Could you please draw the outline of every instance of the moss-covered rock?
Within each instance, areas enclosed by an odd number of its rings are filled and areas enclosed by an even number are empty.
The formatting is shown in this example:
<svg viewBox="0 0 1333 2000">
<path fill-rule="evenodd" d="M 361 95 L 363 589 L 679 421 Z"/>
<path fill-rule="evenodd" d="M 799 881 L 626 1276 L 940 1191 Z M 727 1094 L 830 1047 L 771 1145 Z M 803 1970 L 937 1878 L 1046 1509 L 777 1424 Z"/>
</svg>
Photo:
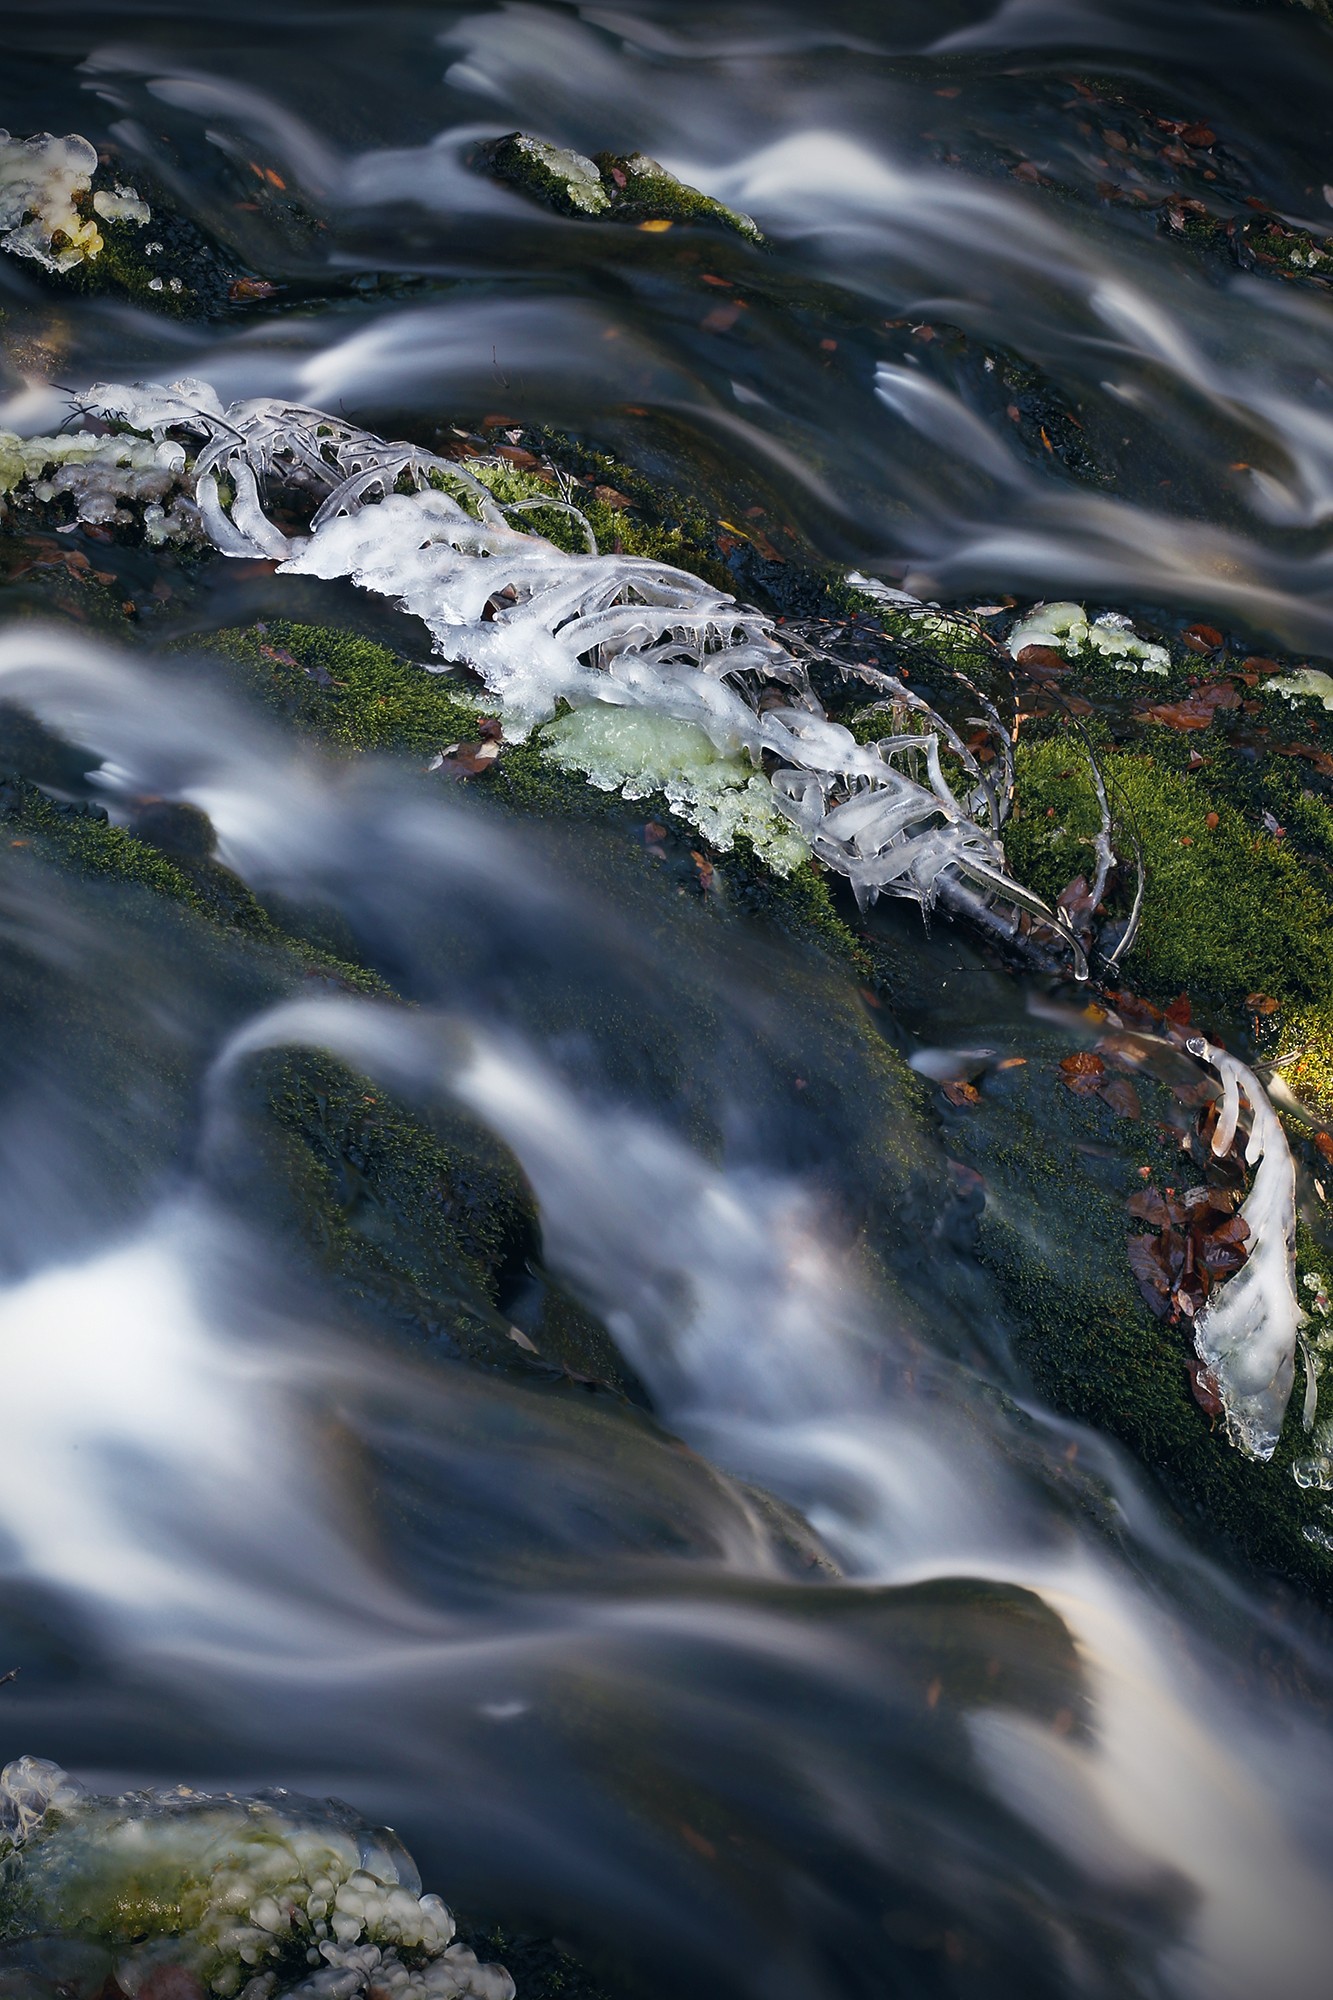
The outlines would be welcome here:
<svg viewBox="0 0 1333 2000">
<path fill-rule="evenodd" d="M 657 162 L 640 153 L 624 156 L 602 151 L 595 159 L 522 133 L 512 133 L 477 149 L 472 159 L 477 170 L 512 185 L 562 215 L 618 221 L 652 230 L 677 223 L 723 227 L 758 245 L 764 240 L 754 221 L 680 181 Z"/>
</svg>

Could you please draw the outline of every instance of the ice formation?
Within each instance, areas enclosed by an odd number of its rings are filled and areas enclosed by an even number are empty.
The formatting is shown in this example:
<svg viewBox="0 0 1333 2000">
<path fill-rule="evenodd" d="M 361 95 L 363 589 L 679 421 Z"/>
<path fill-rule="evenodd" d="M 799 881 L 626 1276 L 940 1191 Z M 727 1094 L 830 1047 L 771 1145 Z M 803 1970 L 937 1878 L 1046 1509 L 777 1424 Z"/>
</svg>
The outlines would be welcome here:
<svg viewBox="0 0 1333 2000">
<path fill-rule="evenodd" d="M 1319 699 L 1326 710 L 1333 710 L 1333 677 L 1321 670 L 1303 667 L 1290 674 L 1268 679 L 1263 682 L 1263 692 L 1279 693 L 1290 702 L 1303 697 Z"/>
<path fill-rule="evenodd" d="M 1190 1051 L 1210 1066 L 1222 1080 L 1223 1094 L 1211 1144 L 1215 1157 L 1225 1156 L 1235 1142 L 1242 1092 L 1251 1110 L 1251 1127 L 1245 1150 L 1246 1163 L 1257 1170 L 1240 1214 L 1249 1226 L 1247 1262 L 1214 1292 L 1194 1323 L 1195 1349 L 1217 1383 L 1228 1438 L 1249 1456 L 1267 1461 L 1276 1445 L 1293 1385 L 1297 1336 L 1305 1318 L 1298 1301 L 1295 1279 L 1295 1167 L 1281 1124 L 1266 1094 L 1251 1070 L 1201 1037 L 1189 1041 Z"/>
<path fill-rule="evenodd" d="M 618 790 L 631 800 L 662 792 L 673 810 L 721 850 L 730 850 L 738 833 L 748 838 L 757 852 L 779 875 L 788 875 L 809 853 L 805 843 L 776 809 L 770 784 L 742 758 L 721 756 L 703 728 L 646 710 L 615 707 L 594 703 L 561 716 L 542 730 L 542 741 L 550 756 L 560 767 L 579 771 L 601 790 Z"/>
<path fill-rule="evenodd" d="M 11 252 L 33 258 L 51 271 L 64 271 L 99 253 L 104 243 L 95 223 L 80 215 L 75 202 L 87 195 L 98 163 L 96 149 L 84 138 L 72 134 L 60 139 L 44 133 L 21 140 L 0 129 L 0 243 Z"/>
<path fill-rule="evenodd" d="M 52 272 L 63 272 L 99 255 L 105 244 L 95 220 L 81 212 L 80 205 L 88 194 L 99 160 L 91 142 L 73 133 L 60 139 L 44 132 L 22 140 L 0 128 L 0 247 L 33 259 Z M 92 195 L 91 207 L 104 221 L 127 221 L 141 226 L 150 219 L 150 210 L 133 188 L 117 186 L 113 192 Z"/>
<path fill-rule="evenodd" d="M 748 757 L 772 807 L 824 862 L 847 876 L 863 903 L 884 892 L 989 914 L 997 900 L 1036 915 L 1062 933 L 1082 975 L 1082 949 L 1062 918 L 1012 879 L 1000 840 L 1005 788 L 992 785 L 968 747 L 924 703 L 894 682 L 890 734 L 867 746 L 824 714 L 800 657 L 780 640 L 770 619 L 692 574 L 647 557 L 598 554 L 585 519 L 568 503 L 533 500 L 505 508 L 463 467 L 406 443 L 385 441 L 319 410 L 263 400 L 222 407 L 208 385 L 189 380 L 167 385 L 97 385 L 83 398 L 86 411 L 158 441 L 183 434 L 194 447 L 194 493 L 208 538 L 226 555 L 275 558 L 286 573 L 343 579 L 393 599 L 426 623 L 442 662 L 469 666 L 498 701 L 510 736 L 552 720 L 559 704 L 644 710 L 700 730 L 722 759 Z M 562 505 L 584 525 L 590 552 L 573 555 L 507 518 L 532 504 Z M 308 537 L 288 538 L 265 508 L 277 494 L 312 511 Z M 945 745 L 963 768 L 965 788 L 955 792 L 941 765 Z"/>
<path fill-rule="evenodd" d="M 112 192 L 98 191 L 92 195 L 92 207 L 101 218 L 108 221 L 124 221 L 136 226 L 144 226 L 151 218 L 151 209 L 134 188 L 117 184 Z"/>
<path fill-rule="evenodd" d="M 145 532 L 150 543 L 202 539 L 199 512 L 184 490 L 186 463 L 184 449 L 171 439 L 153 442 L 130 435 L 98 438 L 83 434 L 25 438 L 0 430 L 0 516 L 8 503 L 51 502 L 67 494 L 73 501 L 76 518 L 87 523 L 128 525 L 136 518 L 129 507 L 141 508 Z"/>
<path fill-rule="evenodd" d="M 1135 636 L 1130 621 L 1117 613 L 1104 613 L 1089 623 L 1084 607 L 1070 601 L 1037 606 L 1012 629 L 1007 642 L 1008 650 L 1015 659 L 1027 645 L 1047 646 L 1073 658 L 1090 649 L 1123 669 L 1166 675 L 1171 664 L 1168 649 Z"/>
<path fill-rule="evenodd" d="M 560 147 L 528 135 L 515 135 L 511 143 L 524 162 L 560 185 L 571 205 L 590 215 L 600 214 L 611 205 L 596 164 L 589 158 L 573 149 Z"/>
<path fill-rule="evenodd" d="M 219 2000 L 274 2000 L 278 1995 L 328 2000 L 512 2000 L 515 1985 L 503 1967 L 479 1964 L 471 1950 L 454 1942 L 454 1920 L 438 1896 L 424 1895 L 411 1857 L 389 1830 L 369 1828 L 337 1801 L 316 1802 L 282 1792 L 254 1798 L 194 1793 L 185 1788 L 102 1797 L 88 1794 L 53 1763 L 23 1756 L 0 1771 L 0 1874 L 6 1897 L 5 1928 L 9 1938 L 75 1937 L 106 1948 L 108 1986 L 127 1995 L 175 1990 L 170 1974 L 191 1976 Z"/>
</svg>

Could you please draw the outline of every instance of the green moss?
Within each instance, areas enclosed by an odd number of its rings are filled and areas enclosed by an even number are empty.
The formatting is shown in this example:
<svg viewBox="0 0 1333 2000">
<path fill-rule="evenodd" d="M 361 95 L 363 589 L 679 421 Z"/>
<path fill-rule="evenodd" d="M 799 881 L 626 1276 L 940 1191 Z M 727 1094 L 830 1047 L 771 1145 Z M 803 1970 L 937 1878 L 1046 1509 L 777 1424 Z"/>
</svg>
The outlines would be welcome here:
<svg viewBox="0 0 1333 2000">
<path fill-rule="evenodd" d="M 376 642 L 333 628 L 275 620 L 189 640 L 188 651 L 218 654 L 239 667 L 245 684 L 311 738 L 355 752 L 393 750 L 429 755 L 456 741 L 475 739 L 482 715 L 490 711 L 449 674 L 433 673 Z"/>
<path fill-rule="evenodd" d="M 1317 279 L 1326 281 L 1333 278 L 1333 243 L 1328 239 L 1320 243 L 1307 232 L 1290 227 L 1273 216 L 1253 218 L 1244 224 L 1238 234 L 1237 251 L 1243 261 L 1250 262 L 1262 272 L 1290 279 Z"/>
<path fill-rule="evenodd" d="M 473 156 L 474 168 L 514 187 L 559 213 L 582 219 L 603 219 L 650 228 L 677 223 L 725 228 L 758 245 L 765 240 L 752 220 L 680 181 L 657 162 L 640 153 L 624 156 L 602 151 L 594 159 L 522 133 L 513 133 L 478 148 Z"/>
<path fill-rule="evenodd" d="M 840 578 L 828 580 L 827 593 L 830 605 L 843 615 L 866 617 L 905 647 L 903 663 L 911 675 L 913 653 L 956 669 L 972 677 L 990 670 L 994 657 L 993 648 L 968 614 L 943 611 L 936 613 L 896 609 Z"/>
<path fill-rule="evenodd" d="M 734 581 L 716 554 L 716 527 L 702 506 L 630 479 L 628 492 L 616 482 L 626 478 L 626 467 L 597 453 L 597 474 L 591 484 L 570 484 L 570 500 L 587 519 L 601 553 L 617 552 L 657 561 L 690 571 L 725 590 Z M 553 476 L 536 474 L 501 461 L 474 461 L 468 468 L 502 502 L 560 500 Z M 578 522 L 559 504 L 532 506 L 516 517 L 516 524 L 532 529 L 574 555 L 587 552 L 587 541 Z M 664 505 L 675 512 L 675 519 L 662 518 Z"/>
<path fill-rule="evenodd" d="M 1099 759 L 1119 820 L 1141 840 L 1147 875 L 1142 934 L 1133 959 L 1135 983 L 1162 998 L 1186 990 L 1193 998 L 1234 1014 L 1256 990 L 1296 1003 L 1333 1007 L 1333 905 L 1299 854 L 1241 811 L 1207 770 L 1191 776 L 1176 766 L 1183 761 L 1179 739 L 1154 728 L 1145 733 L 1145 748 L 1104 752 Z M 1016 874 L 1050 900 L 1078 873 L 1092 875 L 1092 839 L 1100 819 L 1083 747 L 1067 734 L 1018 746 L 1018 811 L 1006 832 L 1006 852 Z"/>
<path fill-rule="evenodd" d="M 596 163 L 610 200 L 610 213 L 614 219 L 644 225 L 661 220 L 706 226 L 720 226 L 733 231 L 755 245 L 763 245 L 764 237 L 753 220 L 680 181 L 653 159 L 639 153 L 623 156 L 603 151 L 596 156 Z"/>
<path fill-rule="evenodd" d="M 89 294 L 116 293 L 152 312 L 177 317 L 214 316 L 232 304 L 232 287 L 239 283 L 259 286 L 256 297 L 270 291 L 234 256 L 212 240 L 192 219 L 178 211 L 160 186 L 145 179 L 137 162 L 133 168 L 99 168 L 89 195 L 78 206 L 96 221 L 103 243 L 99 253 L 62 274 L 45 274 L 56 288 Z M 131 178 L 151 209 L 151 218 L 145 225 L 96 217 L 92 205 L 93 194 L 110 191 L 121 176 Z"/>
<path fill-rule="evenodd" d="M 301 1242 L 323 1267 L 398 1326 L 483 1362 L 521 1367 L 525 1358 L 496 1312 L 500 1274 L 536 1240 L 531 1200 L 511 1158 L 488 1134 L 458 1114 L 431 1130 L 378 1087 L 320 1052 L 280 1051 L 260 1059 L 250 1082 L 254 1148 L 265 1169 L 255 1182 L 267 1223 Z"/>
</svg>

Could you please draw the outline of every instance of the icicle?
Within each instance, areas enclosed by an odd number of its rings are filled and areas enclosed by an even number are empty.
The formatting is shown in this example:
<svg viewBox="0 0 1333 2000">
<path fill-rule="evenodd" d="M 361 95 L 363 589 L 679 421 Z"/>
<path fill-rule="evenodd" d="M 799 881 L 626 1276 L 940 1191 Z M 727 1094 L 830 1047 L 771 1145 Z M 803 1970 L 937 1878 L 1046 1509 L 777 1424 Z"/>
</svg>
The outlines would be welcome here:
<svg viewBox="0 0 1333 2000">
<path fill-rule="evenodd" d="M 1231 1149 L 1242 1091 L 1251 1108 L 1251 1128 L 1245 1154 L 1247 1164 L 1258 1169 L 1240 1214 L 1249 1226 L 1249 1255 L 1241 1269 L 1214 1292 L 1194 1324 L 1195 1350 L 1218 1384 L 1228 1438 L 1248 1456 L 1267 1461 L 1275 1448 L 1293 1386 L 1296 1342 L 1304 1320 L 1295 1289 L 1295 1167 L 1280 1121 L 1252 1070 L 1200 1037 L 1189 1040 L 1189 1051 L 1214 1069 L 1222 1081 L 1224 1096 L 1211 1147 L 1218 1158 Z"/>
</svg>

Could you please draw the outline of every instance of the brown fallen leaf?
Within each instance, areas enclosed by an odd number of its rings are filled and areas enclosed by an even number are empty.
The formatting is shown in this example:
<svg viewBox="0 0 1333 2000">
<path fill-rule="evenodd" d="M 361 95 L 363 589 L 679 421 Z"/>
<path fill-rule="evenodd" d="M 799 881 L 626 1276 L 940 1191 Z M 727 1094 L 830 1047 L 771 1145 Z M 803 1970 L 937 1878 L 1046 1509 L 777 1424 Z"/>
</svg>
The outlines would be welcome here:
<svg viewBox="0 0 1333 2000">
<path fill-rule="evenodd" d="M 1223 1405 L 1216 1379 L 1209 1368 L 1195 1356 L 1188 1356 L 1185 1361 L 1192 1395 L 1203 1410 L 1212 1417 L 1222 1414 Z"/>
<path fill-rule="evenodd" d="M 1269 1016 L 1279 1011 L 1280 1003 L 1275 997 L 1258 992 L 1248 994 L 1246 1001 L 1247 1011 L 1254 1015 Z"/>
<path fill-rule="evenodd" d="M 1225 1218 L 1214 1230 L 1193 1230 L 1196 1260 L 1211 1279 L 1223 1279 L 1240 1269 L 1247 1259 L 1250 1226 L 1242 1216 L 1235 1214 Z"/>
<path fill-rule="evenodd" d="M 1333 754 L 1314 745 L 1305 744 L 1271 745 L 1273 753 L 1282 756 L 1300 758 L 1308 761 L 1317 773 L 1325 777 L 1333 777 Z"/>
<path fill-rule="evenodd" d="M 1060 893 L 1056 900 L 1058 908 L 1065 912 L 1075 930 L 1085 928 L 1094 908 L 1094 902 L 1085 876 L 1080 873 Z"/>
<path fill-rule="evenodd" d="M 449 778 L 465 779 L 483 774 L 492 768 L 502 749 L 501 725 L 494 717 L 482 718 L 479 728 L 481 741 L 450 744 L 426 767 L 433 772 L 440 772 Z"/>
<path fill-rule="evenodd" d="M 1142 1115 L 1140 1100 L 1134 1087 L 1127 1077 L 1117 1076 L 1109 1079 L 1103 1084 L 1100 1093 L 1103 1100 L 1118 1116 L 1137 1121 Z"/>
<path fill-rule="evenodd" d="M 945 1081 L 940 1086 L 943 1094 L 948 1102 L 957 1107 L 972 1107 L 979 1103 L 979 1093 L 973 1084 L 961 1081 Z"/>
<path fill-rule="evenodd" d="M 1128 1200 L 1126 1206 L 1128 1214 L 1162 1230 L 1183 1224 L 1186 1212 L 1184 1205 L 1173 1197 L 1168 1199 L 1157 1189 L 1151 1186 L 1135 1192 Z"/>
<path fill-rule="evenodd" d="M 1158 1245 L 1161 1239 L 1153 1236 L 1127 1236 L 1126 1243 L 1128 1260 L 1141 1294 L 1150 1311 L 1159 1319 L 1167 1318 L 1170 1311 L 1170 1288 L 1158 1255 Z"/>
<path fill-rule="evenodd" d="M 1199 688 L 1183 700 L 1152 705 L 1132 717 L 1138 723 L 1150 722 L 1180 731 L 1202 730 L 1210 726 L 1220 710 L 1237 709 L 1241 704 L 1241 697 L 1231 682 L 1221 681 Z"/>
<path fill-rule="evenodd" d="M 273 295 L 278 288 L 272 283 L 259 278 L 244 278 L 233 279 L 228 288 L 228 298 L 234 302 L 241 302 L 264 299 Z"/>
<path fill-rule="evenodd" d="M 1105 1065 L 1101 1057 L 1089 1050 L 1077 1052 L 1061 1060 L 1059 1067 L 1061 1080 L 1074 1094 L 1094 1095 L 1100 1088 L 1105 1069 Z"/>
<path fill-rule="evenodd" d="M 1052 647 L 1036 644 L 1023 646 L 1016 657 L 1016 663 L 1028 677 L 1036 681 L 1045 681 L 1066 674 L 1070 671 L 1070 664 L 1061 653 Z"/>
<path fill-rule="evenodd" d="M 1161 1010 L 1152 1003 L 1135 995 L 1127 989 L 1108 989 L 1106 996 L 1122 1020 L 1131 1025 L 1155 1024 L 1163 1018 Z"/>
</svg>

